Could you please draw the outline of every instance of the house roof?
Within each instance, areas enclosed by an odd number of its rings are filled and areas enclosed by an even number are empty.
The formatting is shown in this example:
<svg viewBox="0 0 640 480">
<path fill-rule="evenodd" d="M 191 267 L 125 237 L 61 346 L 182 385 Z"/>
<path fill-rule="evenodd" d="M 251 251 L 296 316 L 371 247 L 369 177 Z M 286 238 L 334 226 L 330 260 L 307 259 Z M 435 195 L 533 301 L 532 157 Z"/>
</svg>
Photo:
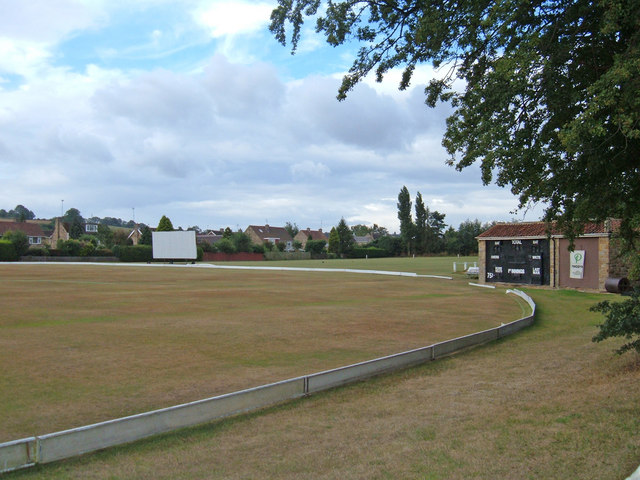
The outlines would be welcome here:
<svg viewBox="0 0 640 480">
<path fill-rule="evenodd" d="M 327 236 L 326 235 L 321 229 L 319 230 L 312 230 L 308 228 L 304 230 L 300 230 L 296 236 L 297 237 L 300 235 L 304 235 L 305 240 L 311 237 L 311 240 L 327 240 Z"/>
<path fill-rule="evenodd" d="M 479 235 L 477 239 L 512 238 L 545 238 L 550 235 L 553 236 L 563 236 L 562 232 L 556 223 L 549 224 L 546 222 L 522 222 L 520 223 L 498 223 Z M 599 223 L 593 222 L 585 223 L 583 235 L 605 236 L 618 229 L 620 225 L 620 220 L 610 220 L 612 221 Z"/>
<path fill-rule="evenodd" d="M 275 227 L 267 225 L 262 226 L 254 225 L 250 225 L 247 230 L 251 229 L 261 240 L 278 239 L 284 241 L 291 241 L 293 240 L 289 233 L 285 228 L 281 227 Z"/>
<path fill-rule="evenodd" d="M 46 236 L 40 224 L 35 223 L 17 222 L 2 221 L 4 222 L 0 222 L 0 236 L 9 231 L 20 231 L 24 232 L 27 236 L 34 237 L 46 237 Z"/>
</svg>

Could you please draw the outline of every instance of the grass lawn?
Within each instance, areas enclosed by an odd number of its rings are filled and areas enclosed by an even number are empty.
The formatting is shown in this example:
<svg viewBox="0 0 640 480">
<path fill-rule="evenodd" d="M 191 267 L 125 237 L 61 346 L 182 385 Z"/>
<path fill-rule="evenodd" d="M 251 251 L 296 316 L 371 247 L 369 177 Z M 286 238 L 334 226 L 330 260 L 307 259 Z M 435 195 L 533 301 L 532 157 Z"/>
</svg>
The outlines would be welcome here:
<svg viewBox="0 0 640 480">
<path fill-rule="evenodd" d="M 283 272 L 186 268 L 46 264 L 46 265 L 0 265 L 0 301 L 4 307 L 0 323 L 0 364 L 8 366 L 0 376 L 0 442 L 38 435 L 213 396 L 403 351 L 487 328 L 522 316 L 520 303 L 503 293 L 474 289 L 460 282 L 423 278 L 411 278 L 333 273 Z"/>
<path fill-rule="evenodd" d="M 115 448 L 83 457 L 10 474 L 6 478 L 257 478 L 384 479 L 388 478 L 451 479 L 624 479 L 639 466 L 640 453 L 640 359 L 635 355 L 616 356 L 612 352 L 622 341 L 591 343 L 600 315 L 588 311 L 589 306 L 602 299 L 603 295 L 564 291 L 528 289 L 538 306 L 537 324 L 519 334 L 460 355 L 254 413 Z M 451 280 L 450 288 L 466 286 L 466 279 Z M 466 303 L 464 295 L 458 298 L 454 311 Z M 466 289 L 468 297 L 486 291 Z M 415 271 L 412 267 L 391 269 Z"/>
</svg>

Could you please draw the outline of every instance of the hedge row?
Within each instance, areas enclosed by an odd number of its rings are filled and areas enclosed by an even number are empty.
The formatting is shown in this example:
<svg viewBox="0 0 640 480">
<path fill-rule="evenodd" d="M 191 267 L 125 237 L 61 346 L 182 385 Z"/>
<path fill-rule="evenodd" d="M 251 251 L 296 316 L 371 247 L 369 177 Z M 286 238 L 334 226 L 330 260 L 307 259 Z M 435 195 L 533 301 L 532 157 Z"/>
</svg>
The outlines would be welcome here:
<svg viewBox="0 0 640 480">
<path fill-rule="evenodd" d="M 388 257 L 389 253 L 385 250 L 380 248 L 374 247 L 357 247 L 352 249 L 348 256 L 351 258 L 379 258 Z"/>
</svg>

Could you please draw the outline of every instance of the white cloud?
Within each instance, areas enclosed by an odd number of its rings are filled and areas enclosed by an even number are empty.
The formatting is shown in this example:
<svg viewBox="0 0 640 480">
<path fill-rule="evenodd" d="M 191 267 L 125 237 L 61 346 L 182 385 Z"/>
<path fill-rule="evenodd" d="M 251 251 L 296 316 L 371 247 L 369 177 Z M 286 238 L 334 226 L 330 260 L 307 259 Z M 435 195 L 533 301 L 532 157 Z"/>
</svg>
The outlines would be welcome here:
<svg viewBox="0 0 640 480">
<path fill-rule="evenodd" d="M 274 3 L 223 0 L 209 3 L 198 8 L 193 13 L 197 22 L 208 29 L 212 37 L 217 38 L 230 35 L 237 35 L 253 33 L 264 28 L 269 23 L 271 11 L 274 7 Z"/>
</svg>

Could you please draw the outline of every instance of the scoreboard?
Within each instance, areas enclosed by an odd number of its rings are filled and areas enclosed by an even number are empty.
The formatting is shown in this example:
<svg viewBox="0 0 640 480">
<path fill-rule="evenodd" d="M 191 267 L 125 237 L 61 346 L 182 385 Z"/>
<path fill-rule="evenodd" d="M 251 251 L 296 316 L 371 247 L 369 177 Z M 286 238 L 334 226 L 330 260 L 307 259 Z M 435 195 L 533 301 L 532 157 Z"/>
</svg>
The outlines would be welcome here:
<svg viewBox="0 0 640 480">
<path fill-rule="evenodd" d="M 550 241 L 546 239 L 504 239 L 502 240 L 490 240 L 486 242 L 486 269 L 485 278 L 486 282 L 499 282 L 538 285 L 550 285 Z"/>
</svg>

